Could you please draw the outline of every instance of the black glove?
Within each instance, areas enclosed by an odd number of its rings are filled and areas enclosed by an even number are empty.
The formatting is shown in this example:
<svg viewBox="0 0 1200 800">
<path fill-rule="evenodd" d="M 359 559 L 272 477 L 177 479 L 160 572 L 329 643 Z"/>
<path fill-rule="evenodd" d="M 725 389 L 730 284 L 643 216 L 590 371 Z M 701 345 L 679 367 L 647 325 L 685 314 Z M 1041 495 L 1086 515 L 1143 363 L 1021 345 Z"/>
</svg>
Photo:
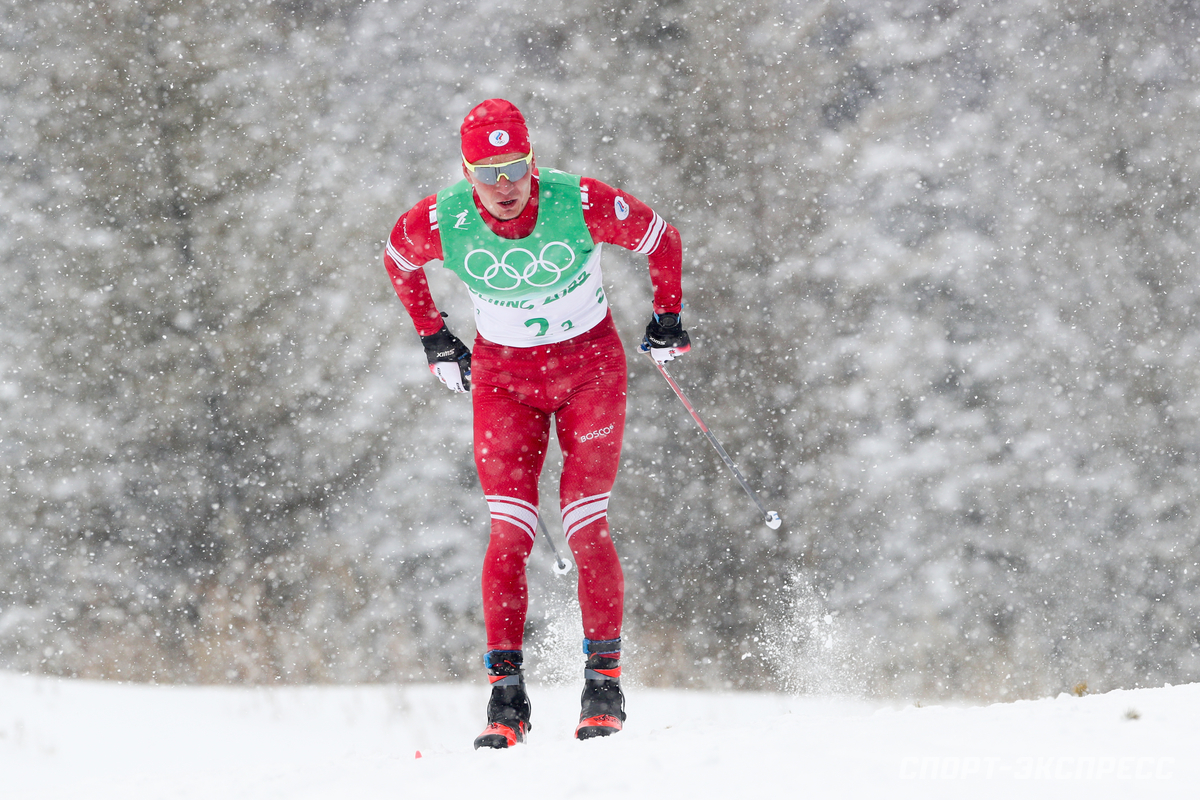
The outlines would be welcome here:
<svg viewBox="0 0 1200 800">
<path fill-rule="evenodd" d="M 434 334 L 420 337 L 428 360 L 430 371 L 454 392 L 470 392 L 471 354 L 469 349 L 444 326 Z"/>
<path fill-rule="evenodd" d="M 659 314 L 655 313 L 647 326 L 645 336 L 639 348 L 639 352 L 648 353 L 659 363 L 669 361 L 690 351 L 690 339 L 687 332 L 683 329 L 680 315 L 671 313 Z"/>
</svg>

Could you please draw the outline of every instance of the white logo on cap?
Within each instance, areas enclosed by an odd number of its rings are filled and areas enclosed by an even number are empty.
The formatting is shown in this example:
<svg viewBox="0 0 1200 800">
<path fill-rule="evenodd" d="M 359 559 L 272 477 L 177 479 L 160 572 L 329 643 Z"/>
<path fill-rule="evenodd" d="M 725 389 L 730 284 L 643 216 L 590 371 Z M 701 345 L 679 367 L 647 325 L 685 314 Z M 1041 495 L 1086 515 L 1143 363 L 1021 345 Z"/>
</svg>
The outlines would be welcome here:
<svg viewBox="0 0 1200 800">
<path fill-rule="evenodd" d="M 618 196 L 614 200 L 614 206 L 616 215 L 619 220 L 626 220 L 630 212 L 630 207 L 622 197 Z"/>
<path fill-rule="evenodd" d="M 504 130 L 495 130 L 489 134 L 488 139 L 489 143 L 496 147 L 501 147 L 509 143 L 510 139 L 509 133 Z"/>
</svg>

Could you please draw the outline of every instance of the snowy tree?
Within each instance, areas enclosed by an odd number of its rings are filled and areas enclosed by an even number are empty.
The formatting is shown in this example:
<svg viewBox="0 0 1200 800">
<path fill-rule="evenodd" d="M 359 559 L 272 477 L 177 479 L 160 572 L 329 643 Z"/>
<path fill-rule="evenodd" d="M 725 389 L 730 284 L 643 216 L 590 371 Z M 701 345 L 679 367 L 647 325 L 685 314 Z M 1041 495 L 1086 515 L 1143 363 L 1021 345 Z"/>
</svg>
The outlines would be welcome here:
<svg viewBox="0 0 1200 800">
<path fill-rule="evenodd" d="M 289 12 L 285 7 L 203 7 L 177 2 L 58 3 L 14 22 L 8 34 L 21 42 L 9 59 L 23 101 L 43 110 L 14 158 L 20 181 L 46 193 L 25 212 L 27 237 L 21 244 L 25 342 L 15 376 L 14 414 L 25 423 L 9 439 L 7 527 L 9 544 L 19 555 L 21 602 L 37 611 L 23 630 L 23 650 L 46 669 L 78 673 L 265 677 L 295 665 L 299 677 L 338 660 L 333 637 L 316 637 L 331 621 L 303 619 L 326 593 L 334 604 L 366 606 L 365 578 L 329 549 L 341 501 L 392 457 L 394 418 L 408 403 L 380 371 L 379 335 L 390 322 L 380 303 L 387 281 L 360 284 L 376 275 L 379 232 L 343 201 L 348 142 L 328 116 L 346 24 L 337 5 Z M 130 652 L 148 649 L 153 658 L 132 664 Z M 285 641 L 290 628 L 302 641 Z"/>
</svg>

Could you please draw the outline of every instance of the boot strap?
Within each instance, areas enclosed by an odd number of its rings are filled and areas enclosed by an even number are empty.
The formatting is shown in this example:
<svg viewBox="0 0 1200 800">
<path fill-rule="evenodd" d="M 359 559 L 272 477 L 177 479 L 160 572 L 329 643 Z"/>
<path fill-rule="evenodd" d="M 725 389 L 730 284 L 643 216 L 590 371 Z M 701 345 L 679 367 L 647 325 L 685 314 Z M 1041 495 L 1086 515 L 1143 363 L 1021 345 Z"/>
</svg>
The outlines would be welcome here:
<svg viewBox="0 0 1200 800">
<path fill-rule="evenodd" d="M 514 675 L 488 675 L 490 686 L 495 687 L 516 686 L 520 685 L 522 676 L 519 673 Z"/>
<path fill-rule="evenodd" d="M 608 640 L 590 640 L 585 638 L 583 641 L 583 651 L 585 655 L 616 653 L 620 654 L 621 648 L 621 639 L 619 638 Z"/>
</svg>

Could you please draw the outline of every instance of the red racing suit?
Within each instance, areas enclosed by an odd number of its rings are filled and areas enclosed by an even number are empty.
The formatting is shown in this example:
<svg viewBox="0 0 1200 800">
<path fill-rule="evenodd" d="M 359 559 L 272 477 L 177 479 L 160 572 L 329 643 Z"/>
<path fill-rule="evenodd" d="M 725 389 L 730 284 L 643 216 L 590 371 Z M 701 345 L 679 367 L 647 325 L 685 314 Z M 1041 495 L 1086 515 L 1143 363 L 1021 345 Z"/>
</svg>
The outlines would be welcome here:
<svg viewBox="0 0 1200 800">
<path fill-rule="evenodd" d="M 623 576 L 607 521 L 608 498 L 617 474 L 625 420 L 626 367 L 623 349 L 609 312 L 593 327 L 571 331 L 570 338 L 545 345 L 536 341 L 496 343 L 477 335 L 472 354 L 472 390 L 475 460 L 491 516 L 491 533 L 483 567 L 482 590 L 488 650 L 521 650 L 528 602 L 525 568 L 537 528 L 538 488 L 553 419 L 564 459 L 559 496 L 566 537 L 579 570 L 578 591 L 586 640 L 619 639 L 623 612 Z M 642 201 L 586 176 L 580 179 L 580 204 L 587 230 L 596 245 L 613 244 L 648 256 L 656 313 L 679 313 L 681 306 L 681 244 L 678 232 Z M 394 226 L 386 247 L 385 265 L 398 295 L 422 337 L 437 332 L 444 324 L 428 288 L 423 265 L 444 258 L 435 195 L 428 196 L 403 215 Z M 520 240 L 532 236 L 538 220 L 539 177 L 535 176 L 529 202 L 518 217 L 504 221 L 492 217 L 475 196 L 474 207 L 492 233 L 505 239 Z"/>
</svg>

